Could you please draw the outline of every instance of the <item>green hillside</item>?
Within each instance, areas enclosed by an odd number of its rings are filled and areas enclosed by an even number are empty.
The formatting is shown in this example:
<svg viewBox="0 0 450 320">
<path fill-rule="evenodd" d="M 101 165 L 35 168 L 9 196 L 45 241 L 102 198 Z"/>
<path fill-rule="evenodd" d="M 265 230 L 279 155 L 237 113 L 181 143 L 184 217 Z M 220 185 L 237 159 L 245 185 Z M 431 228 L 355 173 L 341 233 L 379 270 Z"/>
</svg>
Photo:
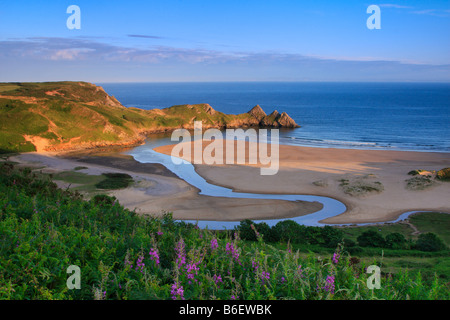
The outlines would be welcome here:
<svg viewBox="0 0 450 320">
<path fill-rule="evenodd" d="M 181 127 L 191 129 L 194 121 L 203 121 L 203 126 L 220 128 L 250 126 L 260 126 L 260 119 L 251 112 L 238 115 L 228 115 L 217 111 L 207 104 L 185 105 L 179 105 L 163 109 L 145 110 L 134 108 L 126 108 L 112 96 L 108 95 L 101 87 L 85 82 L 50 82 L 46 83 L 0 83 L 0 152 L 54 151 L 93 148 L 101 146 L 128 145 L 141 144 L 147 134 L 165 131 L 170 131 Z M 264 126 L 297 126 L 294 121 L 287 123 L 279 123 L 276 118 Z"/>
</svg>

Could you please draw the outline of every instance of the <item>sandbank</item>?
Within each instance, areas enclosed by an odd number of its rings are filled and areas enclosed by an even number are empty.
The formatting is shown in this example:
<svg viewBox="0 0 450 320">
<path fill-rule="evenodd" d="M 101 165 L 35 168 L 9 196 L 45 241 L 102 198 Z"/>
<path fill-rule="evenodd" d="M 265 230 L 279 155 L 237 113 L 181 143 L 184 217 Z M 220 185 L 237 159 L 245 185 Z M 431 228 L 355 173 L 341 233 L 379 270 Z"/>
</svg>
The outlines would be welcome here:
<svg viewBox="0 0 450 320">
<path fill-rule="evenodd" d="M 450 153 L 397 151 L 385 150 L 363 150 L 304 147 L 285 145 L 279 145 L 279 172 L 274 175 L 260 175 L 262 164 L 248 164 L 249 143 L 246 143 L 246 165 L 230 164 L 194 164 L 196 171 L 210 183 L 230 188 L 240 192 L 263 193 L 301 194 L 327 196 L 339 200 L 347 206 L 347 212 L 320 222 L 331 224 L 341 224 L 383 222 L 395 220 L 400 214 L 410 211 L 427 211 L 450 212 L 450 202 L 448 198 L 450 191 L 450 183 L 432 179 L 432 185 L 419 190 L 413 190 L 407 187 L 407 181 L 413 177 L 408 172 L 419 169 L 434 171 L 450 166 Z M 170 155 L 174 145 L 156 147 L 155 151 Z M 210 143 L 204 142 L 203 149 Z M 192 162 L 192 158 L 182 157 Z"/>
</svg>

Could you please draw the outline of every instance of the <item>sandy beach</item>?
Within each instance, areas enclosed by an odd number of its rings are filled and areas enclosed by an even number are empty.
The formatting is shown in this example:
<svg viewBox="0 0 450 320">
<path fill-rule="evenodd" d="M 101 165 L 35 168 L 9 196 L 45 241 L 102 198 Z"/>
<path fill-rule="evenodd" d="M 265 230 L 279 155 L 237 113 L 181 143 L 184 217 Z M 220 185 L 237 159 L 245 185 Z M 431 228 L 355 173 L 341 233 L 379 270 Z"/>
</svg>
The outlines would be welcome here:
<svg viewBox="0 0 450 320">
<path fill-rule="evenodd" d="M 431 171 L 422 173 L 432 175 L 432 171 L 450 167 L 450 154 L 444 153 L 398 151 L 319 148 L 279 145 L 279 172 L 275 175 L 264 176 L 260 174 L 260 164 L 231 165 L 227 164 L 195 164 L 196 171 L 210 183 L 230 188 L 240 192 L 302 194 L 326 196 L 342 201 L 349 209 L 343 214 L 327 219 L 321 222 L 332 224 L 383 222 L 395 220 L 400 214 L 409 211 L 429 211 L 450 212 L 450 202 L 448 198 L 450 191 L 450 183 L 438 181 L 433 178 L 430 186 L 416 187 L 408 185 L 413 177 L 408 172 L 419 169 Z M 173 145 L 155 148 L 155 151 L 170 155 Z M 247 162 L 249 146 L 247 142 L 246 148 Z M 203 149 L 209 144 L 204 142 Z M 193 161 L 187 157 L 184 157 L 187 161 Z M 419 174 L 419 179 L 425 178 Z"/>
<path fill-rule="evenodd" d="M 258 220 L 263 219 L 269 219 L 274 217 L 285 218 L 309 214 L 319 210 L 324 206 L 317 202 L 296 202 L 276 200 L 234 199 L 230 198 L 203 196 L 198 194 L 199 190 L 180 179 L 160 164 L 139 163 L 130 156 L 117 153 L 98 154 L 94 153 L 82 153 L 60 154 L 48 152 L 33 153 L 25 153 L 9 158 L 23 166 L 33 167 L 44 173 L 55 173 L 74 170 L 74 168 L 82 166 L 86 168 L 76 171 L 91 175 L 99 175 L 106 172 L 119 172 L 126 173 L 132 176 L 134 180 L 134 184 L 125 189 L 103 192 L 116 197 L 123 206 L 138 213 L 159 216 L 167 212 L 172 212 L 174 219 L 191 220 L 204 220 L 237 221 L 244 219 Z M 55 181 L 60 187 L 64 188 L 76 186 L 60 181 Z"/>
<path fill-rule="evenodd" d="M 260 174 L 261 164 L 248 164 L 250 147 L 246 143 L 246 165 L 226 164 L 195 164 L 196 171 L 210 183 L 230 188 L 240 192 L 319 195 L 334 198 L 344 203 L 347 207 L 347 212 L 320 222 L 336 224 L 383 222 L 395 220 L 400 214 L 409 211 L 429 211 L 450 212 L 450 203 L 447 198 L 450 193 L 450 183 L 432 179 L 432 185 L 415 190 L 408 187 L 407 180 L 415 178 L 407 173 L 419 169 L 430 170 L 423 175 L 450 166 L 450 155 L 446 153 L 339 149 L 303 147 L 279 145 L 279 170 L 277 174 L 264 176 Z M 99 153 L 82 153 L 62 154 L 42 152 L 38 153 L 22 153 L 9 159 L 28 166 L 33 166 L 44 172 L 51 173 L 71 171 L 80 166 L 86 167 L 78 172 L 93 175 L 99 175 L 106 172 L 121 172 L 130 174 L 134 180 L 134 184 L 126 189 L 110 191 L 125 207 L 142 214 L 160 215 L 166 212 L 173 212 L 174 219 L 234 221 L 245 219 L 257 220 L 287 218 L 309 214 L 320 210 L 323 206 L 317 202 L 296 202 L 276 200 L 240 199 L 199 195 L 199 190 L 178 177 L 162 165 L 138 162 L 132 157 L 119 152 Z M 170 155 L 174 144 L 155 148 L 155 151 Z M 61 187 L 69 187 L 68 183 L 57 181 Z M 205 141 L 203 148 L 207 146 Z"/>
</svg>

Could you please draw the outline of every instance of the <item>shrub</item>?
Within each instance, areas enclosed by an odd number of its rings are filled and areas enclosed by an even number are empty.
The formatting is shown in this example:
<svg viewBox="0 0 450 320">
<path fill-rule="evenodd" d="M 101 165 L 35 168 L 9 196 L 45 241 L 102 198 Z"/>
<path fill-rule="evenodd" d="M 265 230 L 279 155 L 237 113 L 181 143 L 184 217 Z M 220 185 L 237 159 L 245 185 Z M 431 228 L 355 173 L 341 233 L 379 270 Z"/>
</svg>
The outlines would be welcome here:
<svg viewBox="0 0 450 320">
<path fill-rule="evenodd" d="M 101 194 L 99 195 L 95 195 L 92 199 L 93 203 L 97 205 L 113 205 L 117 200 L 117 198 L 113 196 L 110 196 Z"/>
<path fill-rule="evenodd" d="M 354 247 L 356 246 L 356 242 L 350 239 L 346 238 L 344 240 L 343 238 L 344 247 L 349 248 Z"/>
<path fill-rule="evenodd" d="M 446 249 L 446 245 L 443 242 L 436 234 L 432 233 L 426 233 L 420 235 L 415 245 L 416 249 L 423 251 L 438 251 Z"/>
<path fill-rule="evenodd" d="M 385 240 L 381 234 L 374 230 L 370 230 L 362 233 L 357 239 L 359 246 L 364 247 L 384 247 L 385 245 Z"/>
<path fill-rule="evenodd" d="M 306 227 L 300 225 L 294 221 L 290 220 L 284 220 L 279 222 L 273 227 L 275 236 L 279 238 L 282 241 L 294 243 L 299 244 L 305 244 L 307 243 L 305 235 L 305 231 Z"/>
<path fill-rule="evenodd" d="M 239 232 L 241 239 L 249 241 L 255 241 L 257 240 L 256 235 L 254 231 L 251 227 L 251 226 L 253 223 L 253 221 L 246 219 L 247 220 L 242 220 L 237 228 Z"/>
<path fill-rule="evenodd" d="M 326 227 L 321 228 L 321 236 L 323 240 L 323 245 L 329 248 L 336 248 L 340 242 L 341 243 L 343 240 L 343 236 L 344 234 L 342 230 L 328 226 L 324 226 Z"/>
<path fill-rule="evenodd" d="M 404 249 L 406 246 L 407 241 L 405 237 L 402 234 L 398 233 L 390 233 L 385 237 L 386 247 L 393 249 Z"/>
<path fill-rule="evenodd" d="M 442 181 L 450 181 L 450 168 L 446 168 L 439 170 L 436 174 L 436 178 Z"/>
<path fill-rule="evenodd" d="M 409 175 L 415 176 L 418 175 L 423 172 L 425 171 L 421 169 L 416 169 L 418 170 L 413 170 L 408 172 L 408 176 Z"/>
<path fill-rule="evenodd" d="M 132 182 L 133 180 L 131 176 L 127 174 L 119 173 L 105 173 L 102 175 L 106 176 L 106 178 L 95 185 L 97 189 L 108 189 L 110 190 L 127 188 Z"/>
</svg>

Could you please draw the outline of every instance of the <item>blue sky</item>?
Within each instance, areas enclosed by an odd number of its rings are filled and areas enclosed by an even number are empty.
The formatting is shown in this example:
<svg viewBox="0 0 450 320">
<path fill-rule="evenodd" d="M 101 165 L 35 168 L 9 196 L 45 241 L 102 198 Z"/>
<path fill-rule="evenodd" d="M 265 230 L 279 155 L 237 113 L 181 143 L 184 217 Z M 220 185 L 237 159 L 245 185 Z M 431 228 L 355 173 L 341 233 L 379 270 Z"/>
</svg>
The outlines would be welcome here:
<svg viewBox="0 0 450 320">
<path fill-rule="evenodd" d="M 450 81 L 450 1 L 396 1 L 374 2 L 350 0 L 342 1 L 300 1 L 296 0 L 258 1 L 211 0 L 117 1 L 93 1 L 71 0 L 30 1 L 26 0 L 9 1 L 1 0 L 0 5 L 0 81 L 32 81 L 81 80 L 95 82 L 194 81 Z M 78 5 L 81 10 L 81 30 L 69 30 L 65 24 L 70 15 L 66 13 L 68 5 Z M 369 30 L 365 24 L 370 15 L 365 11 L 373 3 L 381 8 L 381 30 Z"/>
</svg>

